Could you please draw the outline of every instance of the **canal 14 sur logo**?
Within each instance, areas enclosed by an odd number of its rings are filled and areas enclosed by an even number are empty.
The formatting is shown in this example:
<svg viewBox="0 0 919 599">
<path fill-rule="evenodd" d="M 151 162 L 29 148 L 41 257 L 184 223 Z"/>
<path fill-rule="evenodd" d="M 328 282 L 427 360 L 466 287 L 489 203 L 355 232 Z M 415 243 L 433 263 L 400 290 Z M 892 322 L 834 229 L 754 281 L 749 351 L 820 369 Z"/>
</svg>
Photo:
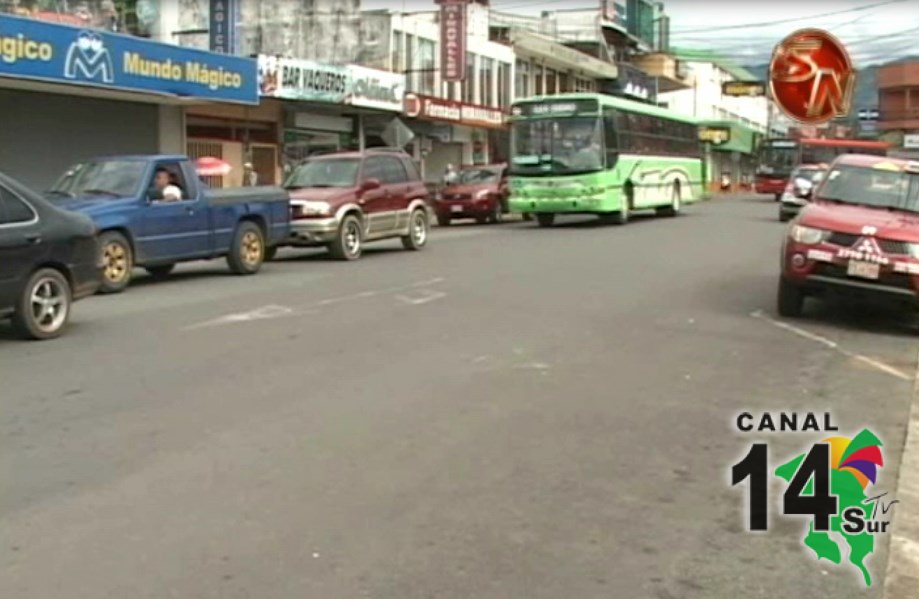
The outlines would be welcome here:
<svg viewBox="0 0 919 599">
<path fill-rule="evenodd" d="M 867 560 L 875 549 L 877 535 L 888 533 L 894 505 L 898 502 L 886 492 L 875 489 L 879 469 L 884 466 L 881 441 L 870 429 L 864 428 L 851 437 L 832 434 L 838 432 L 830 414 L 764 413 L 756 415 L 745 411 L 736 417 L 736 427 L 741 433 L 822 432 L 822 438 L 805 446 L 772 470 L 769 443 L 757 442 L 751 444 L 745 456 L 730 468 L 731 485 L 746 487 L 746 506 L 745 528 L 750 532 L 767 532 L 771 520 L 769 490 L 776 477 L 784 488 L 780 503 L 780 516 L 802 518 L 808 523 L 801 543 L 819 560 L 825 559 L 840 566 L 844 555 L 848 565 L 860 573 L 865 585 L 871 587 L 872 579 Z"/>
</svg>

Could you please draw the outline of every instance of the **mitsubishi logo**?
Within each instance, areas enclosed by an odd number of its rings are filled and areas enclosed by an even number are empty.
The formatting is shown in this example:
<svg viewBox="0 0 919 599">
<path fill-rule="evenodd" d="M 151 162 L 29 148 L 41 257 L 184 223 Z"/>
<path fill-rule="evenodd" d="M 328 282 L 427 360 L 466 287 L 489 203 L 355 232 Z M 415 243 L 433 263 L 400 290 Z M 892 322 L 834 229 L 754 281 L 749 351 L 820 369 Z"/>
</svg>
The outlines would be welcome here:
<svg viewBox="0 0 919 599">
<path fill-rule="evenodd" d="M 852 247 L 856 251 L 868 255 L 872 254 L 879 255 L 883 253 L 880 248 L 876 240 L 872 237 L 863 237 Z"/>
</svg>

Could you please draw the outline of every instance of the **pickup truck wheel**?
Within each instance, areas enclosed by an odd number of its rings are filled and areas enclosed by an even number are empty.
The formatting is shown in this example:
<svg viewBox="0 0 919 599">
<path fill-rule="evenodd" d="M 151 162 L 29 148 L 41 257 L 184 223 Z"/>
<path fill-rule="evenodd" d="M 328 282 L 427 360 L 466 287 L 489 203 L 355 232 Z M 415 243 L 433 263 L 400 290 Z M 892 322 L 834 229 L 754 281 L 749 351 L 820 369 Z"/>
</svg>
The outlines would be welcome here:
<svg viewBox="0 0 919 599">
<path fill-rule="evenodd" d="M 796 318 L 802 316 L 805 297 L 805 293 L 800 287 L 789 282 L 784 277 L 780 277 L 777 298 L 777 307 L 779 315 L 786 317 Z"/>
<path fill-rule="evenodd" d="M 264 261 L 272 261 L 276 257 L 278 250 L 278 246 L 273 246 L 265 249 L 265 254 Z"/>
<path fill-rule="evenodd" d="M 416 209 L 412 214 L 410 218 L 410 225 L 409 234 L 401 238 L 404 249 L 416 251 L 422 249 L 426 243 L 428 235 L 428 215 L 423 209 Z"/>
<path fill-rule="evenodd" d="M 175 267 L 175 263 L 155 266 L 145 267 L 145 269 L 154 279 L 159 280 L 165 279 L 172 272 Z"/>
<path fill-rule="evenodd" d="M 29 279 L 20 295 L 12 321 L 15 331 L 22 337 L 39 340 L 54 338 L 60 334 L 68 320 L 72 299 L 70 286 L 66 278 L 56 269 L 44 268 L 35 272 Z"/>
<path fill-rule="evenodd" d="M 132 249 L 126 238 L 120 232 L 110 231 L 102 234 L 99 239 L 99 244 L 102 252 L 103 272 L 102 283 L 99 290 L 102 293 L 118 293 L 124 290 L 130 282 L 133 266 L 133 254 Z"/>
<path fill-rule="evenodd" d="M 349 261 L 358 259 L 361 255 L 362 251 L 363 231 L 362 225 L 357 216 L 350 214 L 343 218 L 337 236 L 329 245 L 329 251 L 333 259 Z"/>
<path fill-rule="evenodd" d="M 264 238 L 260 228 L 253 222 L 245 221 L 240 223 L 236 230 L 230 252 L 227 256 L 228 265 L 234 274 L 246 275 L 256 273 L 262 265 L 265 255 L 265 249 Z"/>
</svg>

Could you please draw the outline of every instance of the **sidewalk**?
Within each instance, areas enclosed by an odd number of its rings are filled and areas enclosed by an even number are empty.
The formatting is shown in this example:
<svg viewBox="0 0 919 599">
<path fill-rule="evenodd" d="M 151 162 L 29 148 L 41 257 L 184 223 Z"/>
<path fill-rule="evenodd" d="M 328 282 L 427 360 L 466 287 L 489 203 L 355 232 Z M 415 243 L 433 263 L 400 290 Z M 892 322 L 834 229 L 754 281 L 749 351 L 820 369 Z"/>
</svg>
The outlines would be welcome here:
<svg viewBox="0 0 919 599">
<path fill-rule="evenodd" d="M 897 488 L 896 497 L 900 502 L 897 506 L 892 520 L 889 552 L 884 591 L 884 597 L 888 599 L 905 599 L 919 597 L 919 375 L 914 383 L 910 415 Z"/>
</svg>

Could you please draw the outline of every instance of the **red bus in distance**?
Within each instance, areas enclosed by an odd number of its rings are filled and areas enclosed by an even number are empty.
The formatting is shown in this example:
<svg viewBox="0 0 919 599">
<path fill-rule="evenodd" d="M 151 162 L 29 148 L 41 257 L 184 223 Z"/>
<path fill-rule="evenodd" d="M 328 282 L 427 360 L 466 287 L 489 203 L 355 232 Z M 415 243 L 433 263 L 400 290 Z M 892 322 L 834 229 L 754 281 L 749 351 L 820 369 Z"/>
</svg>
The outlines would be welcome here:
<svg viewBox="0 0 919 599">
<path fill-rule="evenodd" d="M 776 202 L 780 199 L 793 169 L 801 164 L 828 164 L 840 154 L 865 154 L 886 156 L 890 145 L 885 142 L 871 140 L 826 138 L 803 138 L 799 139 L 781 138 L 771 138 L 763 141 L 760 147 L 759 162 L 754 183 L 756 193 L 775 195 Z"/>
</svg>

